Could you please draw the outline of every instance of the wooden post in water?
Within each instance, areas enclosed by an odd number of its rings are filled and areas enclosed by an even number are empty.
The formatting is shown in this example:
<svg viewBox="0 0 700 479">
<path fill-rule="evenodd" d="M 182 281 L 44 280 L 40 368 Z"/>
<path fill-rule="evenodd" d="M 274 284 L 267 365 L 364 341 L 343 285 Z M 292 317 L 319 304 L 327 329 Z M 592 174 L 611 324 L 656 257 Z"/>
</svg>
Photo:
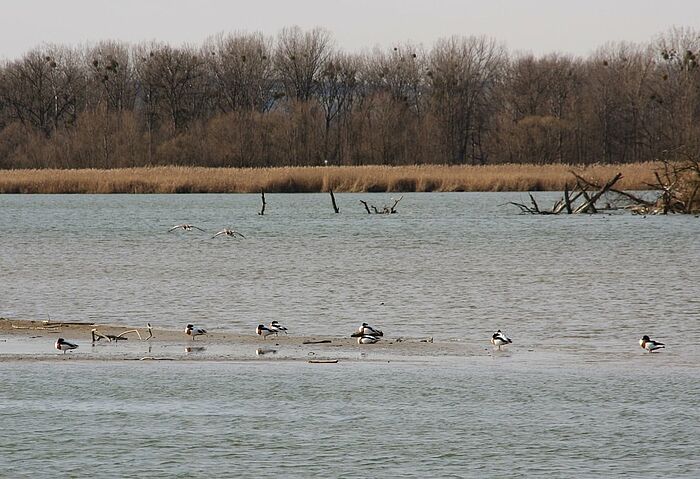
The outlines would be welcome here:
<svg viewBox="0 0 700 479">
<path fill-rule="evenodd" d="M 335 213 L 339 213 L 339 209 L 336 202 L 332 189 L 329 190 L 332 201 L 332 205 L 335 212 Z"/>
<path fill-rule="evenodd" d="M 262 206 L 260 212 L 258 212 L 258 215 L 264 215 L 266 203 L 265 199 L 264 190 L 261 189 L 261 194 Z"/>
</svg>

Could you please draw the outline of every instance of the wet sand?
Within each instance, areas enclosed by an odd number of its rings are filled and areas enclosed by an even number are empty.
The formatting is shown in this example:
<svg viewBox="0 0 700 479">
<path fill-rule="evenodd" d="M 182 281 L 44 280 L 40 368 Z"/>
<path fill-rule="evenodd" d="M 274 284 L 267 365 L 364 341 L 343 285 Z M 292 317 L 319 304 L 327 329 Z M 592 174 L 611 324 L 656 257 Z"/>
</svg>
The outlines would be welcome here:
<svg viewBox="0 0 700 479">
<path fill-rule="evenodd" d="M 38 321 L 0 318 L 0 361 L 37 360 L 206 360 L 214 361 L 283 360 L 322 362 L 338 360 L 417 361 L 456 356 L 489 355 L 491 350 L 483 345 L 472 345 L 459 341 L 434 341 L 430 338 L 384 337 L 379 343 L 368 345 L 358 345 L 356 338 L 351 338 L 352 328 L 345 337 L 280 335 L 276 337 L 272 335 L 264 339 L 254 334 L 243 334 L 233 331 L 211 331 L 206 335 L 191 338 L 182 330 L 160 329 L 154 328 L 150 339 L 147 327 L 141 326 Z M 94 328 L 98 334 L 115 336 L 130 330 L 139 331 L 125 334 L 128 340 L 110 341 L 103 339 L 93 342 L 91 332 Z M 77 349 L 64 353 L 56 350 L 53 345 L 58 337 L 80 345 Z"/>
</svg>

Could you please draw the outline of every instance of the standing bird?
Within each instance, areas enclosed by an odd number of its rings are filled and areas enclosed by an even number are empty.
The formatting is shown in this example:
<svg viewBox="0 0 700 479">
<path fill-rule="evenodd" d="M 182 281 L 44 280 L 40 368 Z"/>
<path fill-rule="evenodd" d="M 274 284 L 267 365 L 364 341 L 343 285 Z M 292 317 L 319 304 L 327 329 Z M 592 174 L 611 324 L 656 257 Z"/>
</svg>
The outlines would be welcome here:
<svg viewBox="0 0 700 479">
<path fill-rule="evenodd" d="M 512 343 L 512 340 L 509 338 L 499 329 L 498 331 L 493 334 L 491 339 L 491 343 L 499 349 L 497 350 L 501 350 L 501 346 Z"/>
<path fill-rule="evenodd" d="M 55 343 L 55 348 L 60 351 L 61 351 L 65 354 L 66 351 L 78 348 L 77 344 L 66 341 L 62 338 L 58 338 L 56 342 Z"/>
<path fill-rule="evenodd" d="M 170 232 L 180 228 L 184 230 L 185 231 L 192 231 L 194 228 L 203 232 L 206 231 L 196 226 L 189 224 L 180 224 L 174 226 L 167 231 Z"/>
<path fill-rule="evenodd" d="M 358 328 L 356 332 L 351 335 L 351 337 L 371 336 L 376 337 L 383 337 L 383 333 L 382 331 L 370 326 L 366 323 L 362 323 L 362 325 Z"/>
<path fill-rule="evenodd" d="M 363 335 L 357 338 L 358 345 L 359 344 L 372 344 L 376 343 L 381 339 L 379 338 L 374 336 L 368 335 Z"/>
<path fill-rule="evenodd" d="M 650 339 L 648 335 L 644 335 L 640 340 L 639 343 L 642 348 L 650 352 L 650 353 L 658 349 L 665 348 L 664 343 L 658 342 Z"/>
<path fill-rule="evenodd" d="M 277 320 L 274 320 L 269 324 L 268 328 L 274 332 L 277 337 L 277 333 L 282 332 L 284 332 L 286 335 L 288 330 L 286 327 L 281 326 Z"/>
<path fill-rule="evenodd" d="M 229 237 L 238 237 L 245 238 L 245 236 L 239 232 L 232 229 L 226 228 L 216 233 L 212 238 L 215 238 L 221 235 L 225 235 Z"/>
<path fill-rule="evenodd" d="M 185 329 L 186 334 L 191 336 L 193 341 L 197 335 L 204 335 L 208 333 L 205 329 L 198 327 L 196 327 L 192 324 L 188 324 Z"/>
<path fill-rule="evenodd" d="M 275 334 L 278 332 L 276 331 L 271 329 L 262 324 L 261 324 L 257 326 L 256 330 L 256 334 L 262 336 L 265 340 L 268 335 Z"/>
</svg>

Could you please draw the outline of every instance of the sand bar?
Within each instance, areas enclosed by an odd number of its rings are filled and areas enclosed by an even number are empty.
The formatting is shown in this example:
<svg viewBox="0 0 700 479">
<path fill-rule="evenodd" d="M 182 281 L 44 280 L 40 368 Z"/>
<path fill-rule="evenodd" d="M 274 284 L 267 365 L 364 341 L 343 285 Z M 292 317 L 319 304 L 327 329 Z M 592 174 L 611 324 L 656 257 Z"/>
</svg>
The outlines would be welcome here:
<svg viewBox="0 0 700 479">
<path fill-rule="evenodd" d="M 346 337 L 336 336 L 297 336 L 293 334 L 268 337 L 264 339 L 254 334 L 244 334 L 234 331 L 217 330 L 193 339 L 180 330 L 154 328 L 148 340 L 149 332 L 145 325 L 111 325 L 70 322 L 53 322 L 17 319 L 0 318 L 0 361 L 35 360 L 201 360 L 219 361 L 276 360 L 312 361 L 317 364 L 333 364 L 332 360 L 420 361 L 458 356 L 490 355 L 490 351 L 483 345 L 470 345 L 463 341 L 434 341 L 430 338 L 385 337 L 379 343 L 359 346 L 349 330 Z M 57 351 L 53 343 L 60 337 L 79 345 L 78 349 L 65 353 Z M 128 331 L 126 340 L 110 341 L 103 339 L 93 342 L 91 332 L 94 328 L 99 334 L 116 336 Z"/>
</svg>

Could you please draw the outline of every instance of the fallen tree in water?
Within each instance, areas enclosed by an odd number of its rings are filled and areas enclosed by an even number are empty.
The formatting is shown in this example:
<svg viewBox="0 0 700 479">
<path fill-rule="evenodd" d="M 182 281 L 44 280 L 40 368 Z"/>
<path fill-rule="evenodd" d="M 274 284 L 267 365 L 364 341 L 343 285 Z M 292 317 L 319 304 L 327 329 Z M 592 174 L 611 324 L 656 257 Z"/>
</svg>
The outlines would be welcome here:
<svg viewBox="0 0 700 479">
<path fill-rule="evenodd" d="M 571 214 L 594 214 L 601 210 L 615 209 L 608 201 L 602 209 L 596 203 L 609 192 L 625 199 L 629 203 L 624 207 L 634 214 L 650 215 L 667 214 L 700 214 L 700 161 L 688 155 L 683 161 L 663 160 L 660 171 L 654 171 L 655 183 L 648 183 L 647 187 L 660 192 L 655 200 L 649 200 L 615 188 L 615 184 L 622 178 L 622 173 L 618 173 L 604 184 L 600 184 L 594 180 L 585 178 L 579 174 L 571 172 L 575 179 L 575 186 L 570 192 L 566 184 L 563 197 L 549 209 L 542 209 L 530 192 L 530 204 L 509 202 L 521 209 L 521 213 L 547 215 L 564 213 Z M 575 203 L 582 198 L 581 203 Z"/>
<path fill-rule="evenodd" d="M 376 205 L 368 204 L 365 200 L 360 200 L 360 202 L 364 207 L 368 214 L 397 214 L 396 207 L 403 197 L 403 195 L 397 199 L 391 198 L 394 202 L 392 206 L 385 205 L 380 209 L 375 206 Z"/>
<path fill-rule="evenodd" d="M 570 192 L 566 184 L 563 198 L 557 201 L 549 210 L 540 208 L 532 194 L 528 193 L 532 204 L 530 205 L 522 203 L 512 202 L 509 203 L 519 207 L 523 213 L 547 215 L 552 214 L 559 214 L 563 212 L 569 214 L 575 214 L 586 213 L 590 214 L 597 213 L 599 208 L 597 208 L 596 203 L 602 196 L 612 189 L 615 184 L 622 178 L 622 173 L 618 173 L 606 183 L 602 186 L 598 186 L 591 182 L 572 172 L 576 179 L 576 183 L 574 189 Z M 592 187 L 599 190 L 592 194 L 588 190 Z M 583 197 L 583 201 L 579 204 L 574 203 Z"/>
<path fill-rule="evenodd" d="M 687 155 L 682 161 L 674 161 L 664 160 L 662 170 L 654 172 L 656 183 L 649 186 L 661 192 L 655 202 L 643 202 L 637 201 L 635 205 L 630 208 L 633 213 L 647 215 L 670 214 L 700 214 L 700 162 L 695 157 Z"/>
</svg>

